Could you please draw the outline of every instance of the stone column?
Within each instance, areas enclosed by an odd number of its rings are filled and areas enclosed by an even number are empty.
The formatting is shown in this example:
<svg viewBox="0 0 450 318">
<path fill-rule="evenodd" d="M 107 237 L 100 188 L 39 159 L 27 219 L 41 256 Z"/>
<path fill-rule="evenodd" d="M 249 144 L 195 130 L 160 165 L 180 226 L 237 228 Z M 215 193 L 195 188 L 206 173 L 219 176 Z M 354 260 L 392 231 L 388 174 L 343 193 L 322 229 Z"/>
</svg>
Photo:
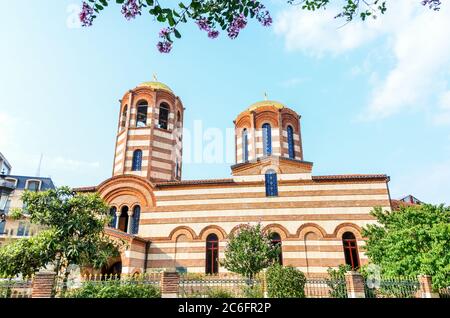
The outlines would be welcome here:
<svg viewBox="0 0 450 318">
<path fill-rule="evenodd" d="M 432 277 L 428 275 L 419 275 L 418 278 L 420 285 L 420 297 L 423 298 L 440 298 L 439 294 L 433 291 L 432 284 Z"/>
<path fill-rule="evenodd" d="M 364 280 L 363 276 L 359 273 L 355 271 L 350 271 L 345 274 L 345 278 L 347 291 L 348 298 L 365 298 L 365 287 Z"/>
<path fill-rule="evenodd" d="M 120 218 L 121 212 L 122 211 L 117 211 L 116 214 L 116 223 L 114 227 L 116 229 L 118 229 L 119 225 Z"/>
<path fill-rule="evenodd" d="M 32 298 L 53 298 L 53 292 L 55 283 L 55 279 L 56 273 L 48 271 L 41 271 L 36 273 L 32 284 Z"/>
<path fill-rule="evenodd" d="M 172 270 L 163 272 L 161 278 L 161 297 L 164 298 L 177 298 L 178 296 L 179 286 L 180 276 L 178 272 L 177 273 L 174 269 Z"/>
<path fill-rule="evenodd" d="M 128 234 L 132 234 L 133 218 L 133 210 L 129 210 L 128 213 L 128 221 L 127 232 Z"/>
</svg>

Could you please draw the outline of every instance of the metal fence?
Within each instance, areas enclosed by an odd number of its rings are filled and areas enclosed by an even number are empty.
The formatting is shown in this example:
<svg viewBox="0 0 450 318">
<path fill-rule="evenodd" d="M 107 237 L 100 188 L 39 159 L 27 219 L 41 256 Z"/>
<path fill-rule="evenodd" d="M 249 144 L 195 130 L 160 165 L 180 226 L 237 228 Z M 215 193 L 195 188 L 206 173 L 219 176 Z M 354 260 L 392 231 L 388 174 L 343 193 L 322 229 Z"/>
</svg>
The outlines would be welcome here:
<svg viewBox="0 0 450 318">
<path fill-rule="evenodd" d="M 179 297 L 182 298 L 261 298 L 264 296 L 263 287 L 263 280 L 262 276 L 256 277 L 253 279 L 243 278 L 242 276 L 234 275 L 227 275 L 225 276 L 213 275 L 187 274 L 183 274 L 180 276 L 179 289 Z"/>
<path fill-rule="evenodd" d="M 439 289 L 439 294 L 440 298 L 450 298 L 450 287 L 446 287 L 448 288 L 444 288 L 440 290 Z"/>
<path fill-rule="evenodd" d="M 14 277 L 16 278 L 0 278 L 0 298 L 30 298 L 32 293 L 32 277 L 28 277 L 22 278 Z"/>
<path fill-rule="evenodd" d="M 97 274 L 80 276 L 76 279 L 69 279 L 65 281 L 62 277 L 56 277 L 55 292 L 56 297 L 61 297 L 68 292 L 69 293 L 78 290 L 87 284 L 99 286 L 103 285 L 107 285 L 113 282 L 123 285 L 150 285 L 154 286 L 158 289 L 160 289 L 161 275 L 160 273 L 147 273 L 143 274 L 119 274 L 103 275 Z"/>
<path fill-rule="evenodd" d="M 365 298 L 415 298 L 419 297 L 420 285 L 419 281 L 415 278 L 395 277 L 383 277 L 378 280 L 365 280 Z"/>
<path fill-rule="evenodd" d="M 305 293 L 305 297 L 310 298 L 347 298 L 347 292 L 345 279 L 334 279 L 323 277 L 308 277 L 306 281 L 304 289 Z"/>
</svg>

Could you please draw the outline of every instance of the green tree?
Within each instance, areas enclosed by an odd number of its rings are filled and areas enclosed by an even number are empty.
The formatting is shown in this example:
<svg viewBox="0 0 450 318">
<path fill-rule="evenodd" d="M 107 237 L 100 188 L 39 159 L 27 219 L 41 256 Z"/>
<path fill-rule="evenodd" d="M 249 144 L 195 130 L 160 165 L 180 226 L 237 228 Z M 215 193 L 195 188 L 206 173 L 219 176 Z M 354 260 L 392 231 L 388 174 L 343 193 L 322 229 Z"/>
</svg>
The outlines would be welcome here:
<svg viewBox="0 0 450 318">
<path fill-rule="evenodd" d="M 268 296 L 271 298 L 304 298 L 305 294 L 304 287 L 305 289 L 306 278 L 304 274 L 300 271 L 292 266 L 288 266 L 284 267 L 278 264 L 275 264 L 268 268 L 266 275 L 267 275 L 267 284 Z"/>
<path fill-rule="evenodd" d="M 244 226 L 239 229 L 235 235 L 231 234 L 225 253 L 225 259 L 223 262 L 223 266 L 232 272 L 240 274 L 250 279 L 252 278 L 263 269 L 273 264 L 277 259 L 280 252 L 280 247 L 272 244 L 270 238 L 270 233 L 263 233 L 260 224 L 253 226 Z"/>
<path fill-rule="evenodd" d="M 443 205 L 433 205 L 426 204 L 421 205 L 401 207 L 398 211 L 389 212 L 377 207 L 371 213 L 377 220 L 379 224 L 375 225 L 368 225 L 364 228 L 362 233 L 367 239 L 365 250 L 371 262 L 380 266 L 382 274 L 390 276 L 415 276 L 421 274 L 427 274 L 433 276 L 433 287 L 438 288 L 450 287 L 450 208 Z"/>
<path fill-rule="evenodd" d="M 180 1 L 176 4 L 161 0 L 85 0 L 80 15 L 80 20 L 83 26 L 91 26 L 95 18 L 112 2 L 120 5 L 122 14 L 127 20 L 133 19 L 145 11 L 157 21 L 166 25 L 159 33 L 160 41 L 157 46 L 160 52 L 167 53 L 172 49 L 173 37 L 180 38 L 179 24 L 193 22 L 197 24 L 199 28 L 207 33 L 209 38 L 215 38 L 219 36 L 219 29 L 226 31 L 231 40 L 236 38 L 242 29 L 246 27 L 248 18 L 255 19 L 264 26 L 271 26 L 272 18 L 269 12 L 261 1 L 253 0 L 196 0 Z M 326 9 L 329 5 L 337 3 L 341 7 L 341 11 L 336 17 L 350 21 L 357 17 L 364 20 L 368 17 L 375 17 L 380 14 L 384 14 L 387 9 L 386 4 L 389 0 L 287 0 L 288 4 L 306 10 L 313 11 L 321 9 Z M 439 0 L 416 0 L 419 6 L 421 4 L 437 11 L 441 4 Z"/>
<path fill-rule="evenodd" d="M 104 227 L 109 223 L 108 207 L 98 194 L 79 194 L 66 187 L 62 187 L 57 189 L 40 192 L 24 192 L 22 199 L 27 208 L 32 223 L 42 225 L 46 230 L 33 237 L 14 241 L 0 248 L 0 273 L 6 275 L 31 274 L 50 263 L 55 264 L 55 270 L 66 283 L 69 273 L 69 265 L 92 266 L 100 269 L 112 257 L 117 256 L 121 243 L 112 240 L 104 234 Z"/>
</svg>

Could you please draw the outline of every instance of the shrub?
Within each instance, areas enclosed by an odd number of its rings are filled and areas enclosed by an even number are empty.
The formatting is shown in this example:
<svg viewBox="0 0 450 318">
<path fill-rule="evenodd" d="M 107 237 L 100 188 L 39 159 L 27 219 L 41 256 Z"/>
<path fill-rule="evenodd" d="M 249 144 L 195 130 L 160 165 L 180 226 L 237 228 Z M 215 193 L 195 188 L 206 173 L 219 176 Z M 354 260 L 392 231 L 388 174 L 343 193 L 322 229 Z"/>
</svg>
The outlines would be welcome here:
<svg viewBox="0 0 450 318">
<path fill-rule="evenodd" d="M 125 282 L 110 280 L 112 281 L 103 281 L 97 282 L 90 281 L 83 283 L 82 287 L 66 293 L 65 298 L 160 298 L 160 292 L 158 288 L 149 284 L 141 284 L 134 282 Z"/>
<path fill-rule="evenodd" d="M 242 289 L 244 298 L 264 298 L 264 294 L 263 290 L 262 285 L 258 284 L 251 286 L 244 286 Z"/>
<path fill-rule="evenodd" d="M 329 293 L 331 298 L 348 298 L 345 277 L 346 272 L 351 271 L 351 266 L 347 265 L 339 265 L 338 269 L 328 268 L 327 273 L 328 271 L 329 277 L 327 280 L 327 284 L 330 289 Z"/>
<path fill-rule="evenodd" d="M 267 283 L 268 295 L 271 298 L 304 298 L 305 294 L 304 289 L 306 281 L 305 275 L 300 271 L 293 267 L 289 266 L 284 267 L 278 264 L 275 264 L 268 268 L 266 275 L 267 279 Z"/>
<path fill-rule="evenodd" d="M 222 288 L 209 288 L 206 293 L 206 297 L 209 298 L 234 298 L 234 297 L 231 292 Z"/>
</svg>

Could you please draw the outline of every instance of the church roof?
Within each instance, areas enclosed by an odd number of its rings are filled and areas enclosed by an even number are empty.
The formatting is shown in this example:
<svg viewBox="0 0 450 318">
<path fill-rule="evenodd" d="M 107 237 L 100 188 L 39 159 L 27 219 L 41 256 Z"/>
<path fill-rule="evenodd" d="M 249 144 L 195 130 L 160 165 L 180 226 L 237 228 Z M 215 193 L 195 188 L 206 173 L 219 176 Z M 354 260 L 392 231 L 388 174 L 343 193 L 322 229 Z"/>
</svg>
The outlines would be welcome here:
<svg viewBox="0 0 450 318">
<path fill-rule="evenodd" d="M 156 89 L 165 90 L 170 92 L 173 93 L 173 92 L 166 84 L 156 81 L 150 81 L 148 82 L 144 82 L 137 86 L 140 87 L 148 87 L 152 89 Z"/>
<path fill-rule="evenodd" d="M 277 101 L 265 100 L 266 101 L 262 101 L 252 104 L 247 110 L 249 111 L 253 111 L 261 107 L 268 106 L 273 106 L 278 109 L 288 108 L 285 105 Z"/>
</svg>

